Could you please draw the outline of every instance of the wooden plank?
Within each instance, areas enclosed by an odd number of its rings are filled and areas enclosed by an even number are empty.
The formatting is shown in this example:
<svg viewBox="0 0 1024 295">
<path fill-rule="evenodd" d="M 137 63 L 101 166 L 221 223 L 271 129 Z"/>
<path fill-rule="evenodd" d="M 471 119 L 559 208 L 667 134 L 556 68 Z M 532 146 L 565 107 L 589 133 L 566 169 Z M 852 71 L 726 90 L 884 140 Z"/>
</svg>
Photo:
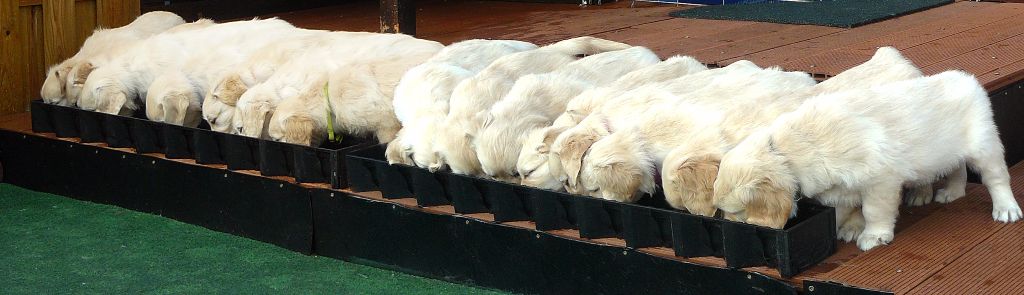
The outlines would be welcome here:
<svg viewBox="0 0 1024 295">
<path fill-rule="evenodd" d="M 140 1 L 116 0 L 96 0 L 97 24 L 102 27 L 111 28 L 123 26 L 129 23 L 140 15 Z"/>
<path fill-rule="evenodd" d="M 1019 294 L 1024 286 L 1020 278 L 1024 277 L 1024 248 L 1024 223 L 1015 223 L 1004 227 L 982 243 L 913 289 L 907 294 L 964 294 L 966 290 L 978 294 Z"/>
<path fill-rule="evenodd" d="M 83 43 L 84 43 L 85 39 L 89 37 L 97 26 L 96 17 L 96 2 L 92 0 L 84 1 L 76 2 L 75 9 L 75 35 L 76 39 L 75 48 L 80 48 Z"/>
<path fill-rule="evenodd" d="M 903 294 L 910 291 L 982 242 L 988 239 L 1007 225 L 992 220 L 991 211 L 991 202 L 986 189 L 980 185 L 970 183 L 966 197 L 939 208 L 929 216 L 897 234 L 893 243 L 868 251 L 846 262 L 830 271 L 810 276 L 813 280 L 834 281 L 866 288 L 892 291 L 898 294 Z M 1013 180 L 1012 188 L 1016 196 L 1024 196 L 1024 162 L 1010 168 L 1010 173 Z"/>
<path fill-rule="evenodd" d="M 935 74 L 946 70 L 957 69 L 962 70 L 979 75 L 991 72 L 996 69 L 1009 65 L 1024 59 L 1024 35 L 1020 35 L 1007 39 L 990 45 L 922 68 L 922 71 L 927 74 Z"/>
<path fill-rule="evenodd" d="M 1016 17 L 1003 20 L 944 38 L 902 50 L 904 55 L 917 62 L 919 67 L 926 67 L 972 51 L 978 50 L 1011 38 L 1024 34 L 1024 17 Z"/>
<path fill-rule="evenodd" d="M 747 22 L 749 25 L 735 27 L 731 29 L 718 30 L 714 25 L 722 21 L 703 21 L 706 26 L 700 26 L 681 28 L 675 35 L 643 34 L 641 39 L 635 39 L 631 44 L 648 47 L 663 56 L 679 54 L 689 55 L 700 50 L 746 40 L 758 38 L 763 35 L 779 32 L 794 27 L 794 25 L 770 23 L 753 23 Z M 678 38 L 674 36 L 688 36 L 688 38 Z"/>
<path fill-rule="evenodd" d="M 796 26 L 792 26 L 781 31 L 763 34 L 758 37 L 708 48 L 694 52 L 691 55 L 705 63 L 716 64 L 743 55 L 764 51 L 770 49 L 840 32 L 847 29 L 821 26 L 800 25 Z"/>
<path fill-rule="evenodd" d="M 529 13 L 519 21 L 497 25 L 490 28 L 486 31 L 472 32 L 472 38 L 494 36 L 494 38 L 523 40 L 540 44 L 546 44 L 584 35 L 594 35 L 635 25 L 670 19 L 664 13 L 667 9 L 661 8 L 649 8 L 645 9 L 612 9 L 589 11 L 560 11 Z"/>
<path fill-rule="evenodd" d="M 903 31 L 892 34 L 885 35 L 860 43 L 785 63 L 783 66 L 790 69 L 806 70 L 822 74 L 833 75 L 869 59 L 876 49 L 881 46 L 893 46 L 899 49 L 905 49 L 949 36 L 1012 17 L 1019 17 L 1024 11 L 1024 5 L 1016 4 L 996 4 L 966 11 L 958 16 L 956 23 L 945 20 L 932 22 Z"/>
<path fill-rule="evenodd" d="M 942 20 L 947 20 L 971 9 L 995 5 L 995 3 L 987 2 L 960 2 L 938 7 L 920 12 L 866 25 L 836 33 L 756 53 L 749 54 L 733 58 L 722 63 L 726 64 L 742 59 L 750 60 L 762 66 L 780 65 L 798 59 L 873 39 L 881 35 L 890 34 L 906 30 L 927 23 Z"/>
<path fill-rule="evenodd" d="M 22 24 L 24 20 L 17 2 L 13 1 L 0 1 L 0 92 L 4 95 L 0 100 L 0 114 L 14 113 L 21 110 L 20 102 L 16 98 L 24 93 L 25 79 L 20 59 L 25 47 L 25 29 Z"/>
<path fill-rule="evenodd" d="M 44 0 L 42 5 L 44 22 L 43 26 L 44 30 L 44 59 L 47 66 L 59 63 L 72 55 L 75 49 L 74 42 L 76 42 L 75 19 L 75 5 L 74 0 Z"/>
<path fill-rule="evenodd" d="M 31 16 L 24 19 L 23 27 L 28 28 L 26 33 L 27 39 L 26 45 L 22 47 L 23 51 L 22 56 L 26 59 L 23 63 L 25 69 L 23 73 L 25 81 L 25 87 L 22 95 L 10 99 L 20 100 L 21 107 L 21 111 L 28 111 L 30 101 L 39 97 L 39 92 L 45 79 L 46 73 L 48 68 L 46 63 L 44 54 L 40 54 L 44 51 L 44 11 L 42 6 L 32 6 L 30 7 L 22 7 L 22 15 Z"/>
<path fill-rule="evenodd" d="M 1014 83 L 1018 81 L 1024 80 L 1024 60 L 1019 60 L 986 73 L 978 75 L 977 78 L 985 87 L 989 91 L 996 91 Z"/>
</svg>

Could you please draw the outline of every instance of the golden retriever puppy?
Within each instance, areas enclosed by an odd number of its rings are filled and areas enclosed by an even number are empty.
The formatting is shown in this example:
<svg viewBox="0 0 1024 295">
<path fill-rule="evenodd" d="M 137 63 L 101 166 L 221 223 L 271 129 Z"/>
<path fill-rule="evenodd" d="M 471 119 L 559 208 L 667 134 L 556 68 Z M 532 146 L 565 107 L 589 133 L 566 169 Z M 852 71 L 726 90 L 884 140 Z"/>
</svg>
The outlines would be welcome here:
<svg viewBox="0 0 1024 295">
<path fill-rule="evenodd" d="M 471 139 L 483 171 L 490 177 L 501 181 L 518 183 L 519 174 L 515 166 L 524 142 L 529 133 L 550 125 L 556 117 L 564 111 L 567 102 L 584 91 L 598 85 L 608 83 L 633 70 L 658 63 L 659 58 L 646 47 L 634 47 L 627 49 L 602 53 L 585 57 L 549 73 L 528 75 L 521 78 L 517 81 L 505 98 L 495 104 L 490 111 L 478 113 L 477 119 L 483 118 L 480 131 Z"/>
<path fill-rule="evenodd" d="M 329 139 L 328 133 L 329 127 L 339 134 L 375 136 L 378 142 L 387 143 L 393 140 L 402 126 L 395 115 L 393 100 L 395 90 L 404 73 L 427 60 L 442 48 L 439 43 L 430 43 L 422 42 L 419 48 L 408 46 L 403 48 L 404 52 L 388 58 L 369 62 L 360 62 L 339 65 L 330 73 L 326 84 L 318 83 L 307 85 L 307 89 L 294 98 L 282 100 L 279 107 L 271 112 L 269 124 L 269 136 L 272 140 L 290 143 L 317 146 L 325 139 Z M 241 99 L 239 105 L 240 110 L 245 109 Z"/>
<path fill-rule="evenodd" d="M 358 66 L 365 65 L 374 70 L 389 70 L 382 73 L 355 72 L 355 75 L 372 75 L 368 78 L 358 77 L 355 82 L 364 82 L 382 78 L 398 80 L 406 69 L 423 62 L 444 47 L 438 42 L 419 39 L 399 34 L 355 33 L 343 32 L 346 34 L 334 34 L 318 40 L 275 70 L 273 74 L 265 81 L 244 92 L 237 102 L 232 120 L 238 134 L 251 137 L 269 139 L 266 126 L 278 104 L 284 100 L 303 95 L 307 96 L 322 92 L 324 82 L 328 80 L 326 75 L 342 75 L 341 67 L 352 65 Z M 415 63 L 396 74 L 392 69 L 399 68 L 393 65 Z M 394 84 L 387 88 L 387 102 L 391 102 Z M 395 135 L 382 133 L 377 136 L 390 141 Z M 350 90 L 354 93 L 361 93 L 366 86 Z M 319 100 L 326 101 L 321 93 Z M 353 34 L 363 35 L 356 39 Z M 314 99 L 301 99 L 306 102 Z M 338 91 L 350 91 L 343 88 Z M 325 103 L 318 104 L 326 108 Z M 294 111 L 303 111 L 302 107 Z M 379 67 L 375 63 L 383 65 Z"/>
<path fill-rule="evenodd" d="M 435 161 L 432 149 L 433 135 L 448 112 L 448 102 L 455 87 L 462 81 L 471 77 L 502 56 L 537 48 L 535 44 L 511 40 L 491 40 L 475 39 L 458 42 L 447 46 L 423 64 L 415 67 L 406 73 L 395 90 L 394 103 L 395 114 L 403 126 L 396 139 L 388 143 L 386 157 L 389 163 L 399 163 L 429 168 L 429 164 Z"/>
<path fill-rule="evenodd" d="M 725 106 L 747 103 L 759 103 L 764 108 L 776 101 L 786 100 L 786 95 L 813 86 L 816 81 L 804 72 L 786 72 L 776 69 L 767 69 L 748 74 L 738 75 L 726 75 L 727 79 L 718 79 L 699 89 L 682 95 L 686 99 L 681 103 L 670 103 L 652 107 L 629 123 L 629 127 L 618 130 L 594 143 L 584 157 L 580 180 L 589 195 L 623 202 L 633 202 L 644 194 L 654 194 L 657 171 L 662 171 L 662 164 L 669 152 L 675 147 L 695 140 L 694 134 L 722 125 L 723 116 L 735 114 L 727 110 L 719 113 Z M 646 94 L 656 96 L 672 95 L 664 91 Z M 678 206 L 670 197 L 669 204 Z M 746 113 L 751 117 L 757 113 Z"/>
<path fill-rule="evenodd" d="M 214 25 L 197 29 L 156 35 L 136 44 L 121 54 L 112 58 L 109 63 L 91 72 L 85 82 L 77 106 L 87 110 L 94 110 L 111 114 L 131 113 L 139 109 L 144 102 L 138 98 L 144 98 L 150 85 L 160 72 L 167 69 L 179 68 L 191 55 L 199 53 L 189 47 L 195 44 L 203 44 L 212 48 L 227 46 L 226 42 L 256 38 L 262 35 L 273 34 L 295 28 L 290 24 L 280 19 L 268 19 L 264 20 L 242 21 Z"/>
<path fill-rule="evenodd" d="M 580 37 L 554 43 L 537 49 L 520 52 L 501 57 L 473 77 L 462 82 L 454 89 L 449 102 L 449 112 L 442 124 L 433 147 L 435 154 L 435 162 L 428 165 L 439 168 L 447 166 L 453 172 L 466 175 L 483 176 L 483 171 L 470 142 L 470 138 L 479 127 L 474 125 L 475 117 L 479 112 L 488 110 L 495 103 L 504 97 L 520 77 L 530 74 L 547 73 L 576 60 L 582 55 L 591 55 L 603 52 L 626 49 L 633 46 L 592 37 Z"/>
<path fill-rule="evenodd" d="M 91 70 L 111 56 L 116 55 L 134 43 L 167 30 L 185 22 L 181 17 L 173 13 L 162 11 L 154 11 L 139 16 L 132 22 L 122 27 L 109 29 L 96 29 L 85 41 L 82 46 L 76 54 L 60 63 L 49 68 L 40 92 L 44 102 L 66 106 L 75 105 L 82 85 Z M 85 64 L 90 59 L 93 63 Z"/>
<path fill-rule="evenodd" d="M 606 100 L 616 97 L 629 90 L 643 85 L 655 83 L 677 78 L 700 71 L 707 70 L 707 67 L 690 57 L 674 56 L 657 64 L 638 69 L 624 75 L 613 82 L 605 86 L 589 89 L 578 95 L 567 103 L 565 111 L 550 126 L 532 131 L 527 136 L 516 165 L 523 185 L 537 187 L 552 190 L 559 190 L 563 188 L 560 181 L 550 173 L 548 162 L 550 146 L 560 133 L 576 125 L 594 109 Z"/>
<path fill-rule="evenodd" d="M 666 198 L 673 207 L 706 216 L 714 216 L 717 210 L 712 201 L 713 184 L 718 172 L 719 163 L 724 153 L 755 129 L 769 123 L 783 113 L 794 110 L 805 100 L 816 95 L 854 89 L 863 89 L 890 82 L 910 79 L 922 76 L 921 71 L 892 47 L 884 47 L 879 49 L 869 61 L 845 71 L 826 81 L 809 88 L 795 88 L 788 91 L 774 92 L 776 97 L 769 98 L 752 95 L 744 97 L 735 97 L 720 109 L 724 115 L 721 125 L 699 131 L 695 137 L 680 144 L 666 156 L 661 176 Z"/>
<path fill-rule="evenodd" d="M 787 220 L 797 192 L 832 206 L 853 207 L 860 205 L 866 226 L 857 239 L 858 248 L 866 250 L 891 242 L 903 184 L 932 180 L 959 167 L 964 162 L 979 172 L 992 197 L 994 219 L 1003 222 L 1016 222 L 1022 214 L 1009 186 L 1009 177 L 1003 155 L 1003 148 L 993 121 L 991 106 L 985 90 L 972 75 L 957 71 L 949 71 L 932 76 L 895 82 L 862 90 L 843 91 L 811 98 L 794 111 L 781 116 L 770 125 L 751 134 L 723 157 L 714 189 L 714 203 L 721 210 L 731 213 L 742 213 L 749 223 L 782 229 Z"/>
<path fill-rule="evenodd" d="M 578 124 L 561 132 L 552 143 L 548 159 L 549 173 L 556 179 L 563 184 L 568 192 L 576 194 L 586 194 L 578 182 L 583 156 L 594 142 L 607 135 L 619 122 L 627 122 L 636 117 L 651 106 L 668 97 L 679 97 L 686 99 L 683 95 L 706 86 L 717 79 L 726 80 L 734 76 L 738 78 L 755 73 L 763 69 L 748 61 L 739 61 L 722 68 L 703 71 L 659 83 L 644 85 L 607 101 Z M 677 96 L 665 96 L 647 95 L 654 90 L 664 90 Z"/>
</svg>

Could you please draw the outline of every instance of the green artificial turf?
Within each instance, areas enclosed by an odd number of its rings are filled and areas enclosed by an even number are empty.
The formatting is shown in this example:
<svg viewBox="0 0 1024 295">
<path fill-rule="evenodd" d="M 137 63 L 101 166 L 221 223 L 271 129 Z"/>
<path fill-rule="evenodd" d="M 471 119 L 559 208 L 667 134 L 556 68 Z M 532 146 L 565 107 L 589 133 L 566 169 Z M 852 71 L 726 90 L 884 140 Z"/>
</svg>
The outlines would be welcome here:
<svg viewBox="0 0 1024 295">
<path fill-rule="evenodd" d="M 0 294 L 65 294 L 69 293 L 136 294 L 347 294 L 499 294 L 495 292 L 360 265 L 324 257 L 307 256 L 263 243 L 148 214 L 136 212 L 117 207 L 80 201 L 50 194 L 31 191 L 7 184 L 0 185 Z"/>
<path fill-rule="evenodd" d="M 707 6 L 673 12 L 670 16 L 686 18 L 752 21 L 793 24 L 802 24 L 850 28 L 859 26 L 951 3 L 952 0 L 825 0 L 823 1 L 795 2 L 789 1 L 771 1 L 759 3 L 721 5 Z"/>
</svg>

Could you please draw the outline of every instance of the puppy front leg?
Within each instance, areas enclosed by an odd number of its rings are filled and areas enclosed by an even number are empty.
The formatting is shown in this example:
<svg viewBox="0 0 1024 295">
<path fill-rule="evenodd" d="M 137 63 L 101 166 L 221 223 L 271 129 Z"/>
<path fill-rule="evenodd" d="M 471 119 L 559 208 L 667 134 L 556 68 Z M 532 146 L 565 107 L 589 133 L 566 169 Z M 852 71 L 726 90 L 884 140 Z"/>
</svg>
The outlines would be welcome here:
<svg viewBox="0 0 1024 295">
<path fill-rule="evenodd" d="M 858 247 L 862 250 L 867 251 L 877 246 L 887 244 L 893 240 L 895 223 L 898 213 L 898 209 L 900 201 L 900 197 L 901 181 L 884 180 L 869 187 L 861 194 L 863 198 L 862 205 L 862 211 L 865 223 L 864 231 L 860 235 L 857 240 Z"/>
<path fill-rule="evenodd" d="M 935 201 L 941 203 L 948 203 L 965 196 L 965 192 L 967 180 L 967 172 L 966 163 L 962 164 L 950 174 L 946 178 L 946 184 L 935 193 Z"/>
<path fill-rule="evenodd" d="M 935 194 L 933 194 L 933 186 L 929 183 L 923 183 L 921 184 L 910 184 L 904 187 L 907 192 L 906 200 L 905 204 L 909 206 L 922 206 L 931 203 Z"/>
<path fill-rule="evenodd" d="M 838 231 L 838 239 L 849 242 L 857 240 L 861 233 L 864 229 L 865 223 L 864 217 L 860 208 L 858 207 L 843 207 L 845 212 L 847 215 L 843 220 L 837 223 Z M 839 214 L 840 207 L 837 207 L 837 214 Z M 838 220 L 839 215 L 837 215 Z"/>
</svg>

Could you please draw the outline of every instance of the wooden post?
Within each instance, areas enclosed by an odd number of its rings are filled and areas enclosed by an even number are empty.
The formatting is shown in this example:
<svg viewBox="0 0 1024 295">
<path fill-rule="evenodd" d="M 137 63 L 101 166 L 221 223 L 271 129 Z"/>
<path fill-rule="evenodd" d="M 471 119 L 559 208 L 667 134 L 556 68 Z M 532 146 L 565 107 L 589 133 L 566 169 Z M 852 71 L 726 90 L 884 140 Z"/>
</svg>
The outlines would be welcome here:
<svg viewBox="0 0 1024 295">
<path fill-rule="evenodd" d="M 96 6 L 97 24 L 102 27 L 111 28 L 123 26 L 133 21 L 136 17 L 140 15 L 141 5 L 141 1 L 115 0 L 96 0 Z"/>
<path fill-rule="evenodd" d="M 21 103 L 24 98 L 12 96 L 19 96 L 24 94 L 25 78 L 22 73 L 22 63 L 26 62 L 22 54 L 26 37 L 19 26 L 23 21 L 19 16 L 19 1 L 0 1 L 0 91 L 4 97 L 0 98 L 0 114 L 6 114 L 24 111 L 24 107 Z"/>
<path fill-rule="evenodd" d="M 416 35 L 416 29 L 415 18 L 416 12 L 415 0 L 380 0 L 380 24 L 381 32 L 386 33 L 400 33 L 410 35 Z"/>
<path fill-rule="evenodd" d="M 44 23 L 43 22 L 44 52 L 44 62 L 47 67 L 56 64 L 73 55 L 76 49 L 77 37 L 76 39 L 75 12 L 75 5 L 74 0 L 44 0 L 42 4 Z"/>
</svg>

